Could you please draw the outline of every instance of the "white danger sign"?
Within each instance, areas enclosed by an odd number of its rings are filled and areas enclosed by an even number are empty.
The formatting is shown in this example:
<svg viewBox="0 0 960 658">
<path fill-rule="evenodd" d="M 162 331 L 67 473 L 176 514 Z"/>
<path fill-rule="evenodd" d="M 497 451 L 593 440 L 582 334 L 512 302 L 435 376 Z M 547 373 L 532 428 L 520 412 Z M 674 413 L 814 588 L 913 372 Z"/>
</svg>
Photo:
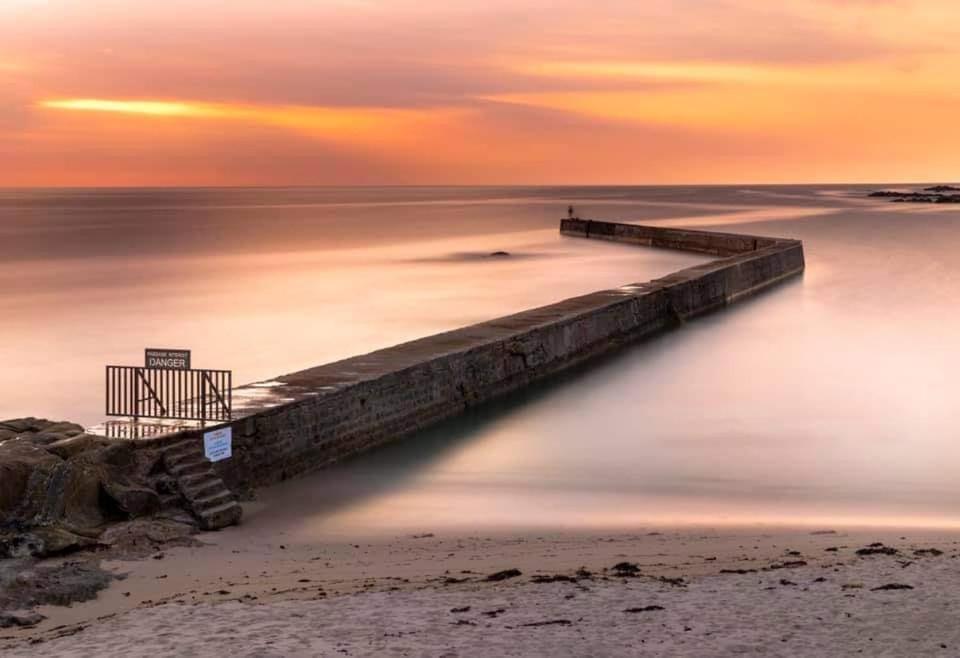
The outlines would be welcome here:
<svg viewBox="0 0 960 658">
<path fill-rule="evenodd" d="M 208 460 L 212 462 L 220 461 L 232 457 L 232 428 L 227 427 L 220 429 L 204 433 L 204 445 L 205 455 Z"/>
</svg>

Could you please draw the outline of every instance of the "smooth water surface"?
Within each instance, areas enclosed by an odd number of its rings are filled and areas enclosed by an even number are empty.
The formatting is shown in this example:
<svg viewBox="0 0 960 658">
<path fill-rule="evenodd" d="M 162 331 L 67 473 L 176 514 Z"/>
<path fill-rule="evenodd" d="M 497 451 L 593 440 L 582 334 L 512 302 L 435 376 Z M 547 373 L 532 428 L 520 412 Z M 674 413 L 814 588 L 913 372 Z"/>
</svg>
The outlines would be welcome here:
<svg viewBox="0 0 960 658">
<path fill-rule="evenodd" d="M 50 192 L 6 192 L 0 202 L 0 280 L 0 352 L 6 375 L 0 385 L 0 416 L 33 413 L 97 420 L 103 361 L 137 362 L 145 345 L 193 348 L 196 365 L 234 367 L 241 381 L 270 376 L 599 288 L 642 280 L 700 261 L 696 256 L 559 238 L 556 221 L 569 202 L 596 218 L 803 238 L 808 262 L 805 275 L 743 304 L 693 322 L 564 378 L 335 468 L 261 492 L 269 514 L 297 514 L 306 535 L 441 531 L 446 528 L 542 527 L 597 528 L 690 523 L 757 523 L 959 525 L 960 415 L 953 381 L 959 365 L 960 209 L 869 201 L 861 189 L 834 187 L 432 188 Z M 500 248 L 515 255 L 502 261 L 484 256 Z"/>
</svg>

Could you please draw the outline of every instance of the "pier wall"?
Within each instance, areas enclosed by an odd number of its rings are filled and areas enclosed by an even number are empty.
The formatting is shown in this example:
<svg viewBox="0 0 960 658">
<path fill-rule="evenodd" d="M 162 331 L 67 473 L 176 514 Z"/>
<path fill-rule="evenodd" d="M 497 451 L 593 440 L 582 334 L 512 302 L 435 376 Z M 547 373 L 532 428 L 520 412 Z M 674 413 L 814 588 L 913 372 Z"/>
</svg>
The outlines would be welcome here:
<svg viewBox="0 0 960 658">
<path fill-rule="evenodd" d="M 233 457 L 215 464 L 215 468 L 231 488 L 242 490 L 283 480 L 405 436 L 536 381 L 542 380 L 587 360 L 748 296 L 801 272 L 805 266 L 801 242 L 754 236 L 649 227 L 589 220 L 563 220 L 560 231 L 563 235 L 712 254 L 719 259 L 690 267 L 661 278 L 571 298 L 556 303 L 239 388 L 234 390 Z M 153 440 L 159 442 L 203 437 L 201 431 L 189 431 Z"/>
</svg>

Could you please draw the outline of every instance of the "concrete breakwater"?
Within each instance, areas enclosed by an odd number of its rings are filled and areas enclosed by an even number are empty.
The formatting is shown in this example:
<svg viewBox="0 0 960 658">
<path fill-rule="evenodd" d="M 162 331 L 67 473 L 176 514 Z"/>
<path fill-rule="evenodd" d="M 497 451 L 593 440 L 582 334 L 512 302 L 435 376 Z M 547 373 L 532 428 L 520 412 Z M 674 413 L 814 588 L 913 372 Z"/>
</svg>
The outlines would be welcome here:
<svg viewBox="0 0 960 658">
<path fill-rule="evenodd" d="M 480 404 L 560 372 L 589 359 L 734 302 L 804 270 L 803 244 L 795 240 L 643 226 L 600 221 L 572 219 L 561 222 L 562 235 L 713 254 L 719 259 L 675 272 L 665 277 L 604 290 L 432 336 L 234 389 L 234 399 L 238 404 L 230 425 L 233 437 L 233 456 L 214 465 L 219 475 L 234 491 L 272 483 L 318 468 L 386 442 L 396 440 Z M 202 430 L 188 430 L 143 442 L 153 446 L 202 440 Z"/>
</svg>

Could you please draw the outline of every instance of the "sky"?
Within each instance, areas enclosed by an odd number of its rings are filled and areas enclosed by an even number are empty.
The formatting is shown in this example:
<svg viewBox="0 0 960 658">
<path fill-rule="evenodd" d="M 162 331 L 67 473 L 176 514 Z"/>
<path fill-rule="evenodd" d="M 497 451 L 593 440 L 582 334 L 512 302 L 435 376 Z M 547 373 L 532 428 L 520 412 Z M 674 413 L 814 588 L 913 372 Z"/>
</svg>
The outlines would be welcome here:
<svg viewBox="0 0 960 658">
<path fill-rule="evenodd" d="M 0 0 L 0 186 L 503 184 L 603 184 L 951 181 L 960 177 L 960 3 L 952 0 L 342 0 Z"/>
</svg>

